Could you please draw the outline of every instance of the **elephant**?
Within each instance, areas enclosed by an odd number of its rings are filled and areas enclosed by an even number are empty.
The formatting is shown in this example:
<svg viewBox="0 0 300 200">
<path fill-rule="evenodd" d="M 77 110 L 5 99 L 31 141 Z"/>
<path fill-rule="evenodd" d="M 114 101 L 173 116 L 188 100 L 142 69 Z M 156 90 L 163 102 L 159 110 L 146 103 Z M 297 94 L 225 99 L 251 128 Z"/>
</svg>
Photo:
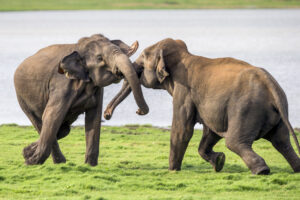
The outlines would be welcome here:
<svg viewBox="0 0 300 200">
<path fill-rule="evenodd" d="M 95 167 L 98 161 L 103 95 L 103 87 L 111 84 L 120 82 L 121 78 L 126 78 L 132 88 L 135 99 L 139 109 L 139 115 L 147 114 L 149 110 L 148 106 L 144 99 L 138 77 L 129 58 L 138 49 L 138 43 L 137 41 L 130 47 L 120 40 L 110 40 L 102 34 L 96 34 L 89 37 L 80 38 L 77 43 L 71 44 L 58 44 L 49 46 L 40 50 L 32 56 L 24 60 L 15 71 L 14 77 L 14 81 L 17 98 L 20 106 L 40 135 L 38 140 L 23 149 L 23 155 L 25 159 L 25 163 L 29 165 L 39 164 L 43 164 L 51 153 L 54 163 L 64 163 L 66 160 L 59 147 L 58 140 L 68 135 L 70 131 L 70 126 L 77 118 L 80 114 L 85 113 L 85 130 L 86 144 L 85 163 Z"/>
<path fill-rule="evenodd" d="M 203 124 L 203 134 L 198 148 L 198 152 L 202 158 L 211 164 L 215 171 L 221 171 L 225 162 L 225 154 L 221 152 L 214 152 L 212 147 L 223 137 L 227 148 L 239 155 L 253 174 L 269 174 L 270 170 L 263 158 L 253 151 L 252 147 L 253 141 L 263 138 L 271 142 L 274 147 L 282 154 L 295 172 L 300 172 L 300 159 L 292 147 L 290 141 L 289 132 L 293 136 L 300 154 L 299 142 L 288 119 L 288 103 L 285 93 L 278 83 L 265 69 L 253 66 L 243 61 L 232 58 L 209 58 L 193 55 L 189 52 L 185 43 L 181 40 L 167 38 L 145 49 L 133 64 L 140 79 L 141 84 L 148 88 L 167 90 L 173 98 L 173 117 L 170 141 L 169 170 L 181 170 L 181 165 L 186 149 L 194 131 L 194 127 L 197 122 Z M 110 119 L 116 106 L 124 100 L 131 92 L 130 86 L 125 79 L 122 89 L 108 105 L 104 113 L 105 119 Z"/>
</svg>

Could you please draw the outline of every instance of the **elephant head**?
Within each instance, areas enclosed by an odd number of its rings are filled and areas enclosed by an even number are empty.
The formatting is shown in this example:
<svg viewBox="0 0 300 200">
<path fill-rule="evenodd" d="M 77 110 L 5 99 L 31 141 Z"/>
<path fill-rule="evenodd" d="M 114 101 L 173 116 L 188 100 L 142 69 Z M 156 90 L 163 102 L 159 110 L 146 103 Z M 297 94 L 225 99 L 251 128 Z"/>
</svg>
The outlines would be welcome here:
<svg viewBox="0 0 300 200">
<path fill-rule="evenodd" d="M 167 38 L 151 46 L 146 48 L 136 60 L 134 64 L 137 70 L 140 74 L 140 80 L 143 85 L 148 88 L 156 88 L 163 83 L 166 78 L 170 75 L 171 68 L 174 68 L 177 64 L 181 62 L 181 58 L 183 54 L 187 54 L 188 53 L 186 44 L 181 40 L 175 40 Z"/>
<path fill-rule="evenodd" d="M 174 40 L 168 38 L 157 43 L 143 50 L 143 51 L 133 64 L 138 75 L 140 79 L 141 84 L 148 88 L 163 88 L 162 86 L 167 77 L 171 77 L 171 67 L 175 67 L 181 60 L 182 54 L 188 53 L 186 44 L 181 40 Z M 114 110 L 117 106 L 120 103 L 129 95 L 131 90 L 130 86 L 125 79 L 123 86 L 121 90 L 108 105 L 104 113 L 104 117 L 107 119 L 110 119 L 112 115 Z M 139 115 L 140 110 L 136 111 Z"/>
<path fill-rule="evenodd" d="M 146 87 L 149 88 L 154 88 L 157 84 L 161 84 L 169 74 L 166 70 L 166 68 L 163 53 L 164 55 L 163 49 L 158 48 L 154 48 L 154 46 L 153 46 L 144 50 L 134 63 L 138 72 L 142 72 L 140 78 L 141 83 Z"/>
<path fill-rule="evenodd" d="M 87 38 L 80 39 L 76 45 L 76 50 L 62 59 L 58 67 L 58 72 L 66 75 L 67 78 L 81 80 L 86 82 L 90 82 L 99 87 L 103 87 L 113 83 L 119 82 L 124 77 L 128 80 L 129 84 L 132 89 L 137 104 L 142 112 L 139 114 L 148 114 L 149 109 L 144 99 L 138 77 L 134 68 L 128 57 L 136 51 L 138 47 L 138 43 L 136 42 L 130 47 L 121 41 L 119 40 L 110 40 L 102 35 L 98 34 Z"/>
</svg>

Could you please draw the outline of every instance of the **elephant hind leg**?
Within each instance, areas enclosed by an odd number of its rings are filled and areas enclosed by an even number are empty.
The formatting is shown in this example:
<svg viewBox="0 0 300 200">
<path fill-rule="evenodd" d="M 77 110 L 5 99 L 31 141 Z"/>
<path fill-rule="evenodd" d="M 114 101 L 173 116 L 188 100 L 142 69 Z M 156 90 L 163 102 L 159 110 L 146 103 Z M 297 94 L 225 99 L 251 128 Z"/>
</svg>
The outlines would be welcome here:
<svg viewBox="0 0 300 200">
<path fill-rule="evenodd" d="M 35 128 L 39 135 L 40 133 L 42 128 L 42 124 L 41 120 L 37 117 L 33 111 L 31 110 L 23 99 L 23 98 L 18 95 L 17 94 L 18 101 L 23 111 L 29 119 Z M 29 159 L 34 153 L 37 147 L 37 142 L 33 142 L 35 143 L 32 143 L 23 149 L 23 156 L 25 160 Z"/>
<path fill-rule="evenodd" d="M 235 111 L 231 113 L 231 117 L 228 121 L 228 127 L 227 131 L 224 135 L 225 139 L 225 143 L 228 148 L 242 158 L 244 162 L 253 174 L 262 175 L 266 175 L 270 173 L 270 169 L 267 165 L 263 158 L 258 155 L 252 148 L 253 142 L 260 137 L 261 132 L 266 125 L 264 125 L 268 122 L 263 120 L 268 119 L 267 113 L 262 109 L 255 104 L 251 105 L 247 104 L 248 101 L 241 101 L 239 104 L 238 102 L 235 108 L 234 106 Z"/>
<path fill-rule="evenodd" d="M 253 174 L 262 175 L 266 175 L 270 173 L 270 169 L 269 168 L 266 164 L 263 158 L 262 158 L 257 154 L 253 151 L 252 146 L 254 139 L 250 141 L 243 141 L 244 136 L 241 136 L 237 137 L 226 137 L 225 140 L 226 145 L 230 150 L 234 152 L 240 156 L 251 171 Z"/>
<path fill-rule="evenodd" d="M 289 131 L 285 124 L 281 121 L 280 121 L 278 125 L 268 133 L 265 139 L 269 140 L 276 149 L 277 151 L 281 153 L 288 162 L 294 171 L 295 172 L 300 172 L 300 159 L 297 155 L 291 144 Z"/>
<path fill-rule="evenodd" d="M 203 135 L 201 141 L 199 145 L 198 152 L 201 157 L 212 165 L 215 171 L 217 172 L 221 171 L 224 165 L 225 161 L 225 154 L 222 152 L 214 152 L 213 149 L 214 145 L 222 138 L 216 134 L 207 127 L 204 124 L 203 129 Z"/>
<path fill-rule="evenodd" d="M 40 134 L 42 127 L 42 123 L 41 119 L 37 117 L 35 113 L 31 110 L 23 99 L 23 98 L 18 95 L 17 94 L 18 101 L 20 105 L 21 108 L 26 115 L 29 119 L 37 131 L 39 135 Z"/>
</svg>

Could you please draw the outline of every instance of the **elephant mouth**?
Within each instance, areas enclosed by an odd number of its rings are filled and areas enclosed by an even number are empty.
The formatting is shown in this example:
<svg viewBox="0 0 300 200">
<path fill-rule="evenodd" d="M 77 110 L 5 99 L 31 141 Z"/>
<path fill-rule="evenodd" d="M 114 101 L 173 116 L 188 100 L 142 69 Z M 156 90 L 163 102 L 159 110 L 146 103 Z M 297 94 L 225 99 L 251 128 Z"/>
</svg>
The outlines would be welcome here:
<svg viewBox="0 0 300 200">
<path fill-rule="evenodd" d="M 142 74 L 144 70 L 144 68 L 141 68 L 138 70 L 137 71 L 138 78 L 141 78 Z"/>
<path fill-rule="evenodd" d="M 138 78 L 141 78 L 142 74 L 144 70 L 144 67 L 143 66 L 138 64 L 135 62 L 133 64 L 135 68 L 135 70 L 137 74 Z"/>
<path fill-rule="evenodd" d="M 115 67 L 114 74 L 118 79 L 123 79 L 124 77 L 123 73 L 117 68 L 119 67 Z"/>
</svg>

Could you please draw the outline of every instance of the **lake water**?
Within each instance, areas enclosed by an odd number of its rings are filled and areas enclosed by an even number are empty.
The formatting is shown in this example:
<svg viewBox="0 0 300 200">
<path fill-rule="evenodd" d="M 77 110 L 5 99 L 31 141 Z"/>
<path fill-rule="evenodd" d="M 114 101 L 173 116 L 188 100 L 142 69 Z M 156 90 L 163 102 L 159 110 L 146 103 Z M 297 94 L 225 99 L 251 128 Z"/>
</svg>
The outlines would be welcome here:
<svg viewBox="0 0 300 200">
<path fill-rule="evenodd" d="M 158 41 L 168 37 L 185 41 L 191 53 L 212 58 L 219 57 L 232 57 L 244 60 L 254 65 L 267 69 L 276 79 L 286 92 L 289 103 L 289 114 L 292 125 L 300 127 L 300 10 L 258 10 L 155 10 L 133 11 L 53 11 L 31 12 L 0 12 L 0 124 L 7 123 L 16 123 L 29 126 L 29 121 L 22 111 L 17 102 L 13 84 L 13 74 L 18 65 L 26 58 L 45 46 L 58 43 L 75 43 L 79 38 L 97 33 L 102 33 L 111 39 L 121 39 L 129 45 L 138 39 L 141 47 L 132 58 L 133 61 L 144 48 Z M 117 108 L 112 119 L 103 123 L 107 125 L 118 125 L 138 123 L 143 124 L 152 124 L 158 126 L 167 126 L 171 124 L 172 118 L 172 99 L 167 92 L 142 88 L 150 109 L 150 113 L 142 117 L 135 114 L 137 107 L 131 95 Z M 104 97 L 104 108 L 121 87 L 121 83 L 106 87 Z M 82 116 L 76 121 L 76 125 L 85 123 Z"/>
</svg>

